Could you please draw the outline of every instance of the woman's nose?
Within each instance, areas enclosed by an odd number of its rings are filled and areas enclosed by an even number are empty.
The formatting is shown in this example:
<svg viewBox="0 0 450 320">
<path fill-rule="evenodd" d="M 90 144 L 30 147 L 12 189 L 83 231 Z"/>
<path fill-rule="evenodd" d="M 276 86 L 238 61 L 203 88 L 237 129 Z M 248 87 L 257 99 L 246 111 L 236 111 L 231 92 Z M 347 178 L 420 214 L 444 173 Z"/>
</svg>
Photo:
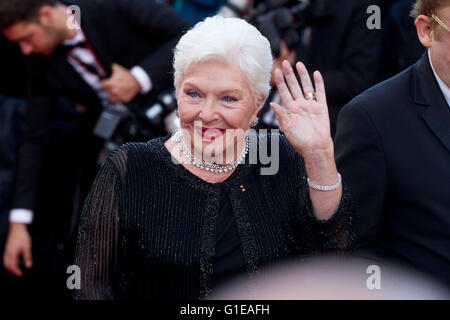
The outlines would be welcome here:
<svg viewBox="0 0 450 320">
<path fill-rule="evenodd" d="M 201 120 L 206 123 L 210 123 L 214 121 L 214 120 L 218 118 L 217 111 L 216 103 L 218 103 L 213 99 L 208 99 L 201 110 L 200 115 L 200 120 Z"/>
</svg>

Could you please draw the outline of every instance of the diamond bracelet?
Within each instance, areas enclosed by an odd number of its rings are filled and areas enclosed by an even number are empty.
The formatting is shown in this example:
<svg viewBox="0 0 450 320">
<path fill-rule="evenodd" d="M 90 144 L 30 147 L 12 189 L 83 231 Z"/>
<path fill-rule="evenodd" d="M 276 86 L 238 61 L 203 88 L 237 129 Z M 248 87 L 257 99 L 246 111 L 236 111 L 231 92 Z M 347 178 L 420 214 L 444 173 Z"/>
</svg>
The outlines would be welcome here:
<svg viewBox="0 0 450 320">
<path fill-rule="evenodd" d="M 342 179 L 341 181 L 341 176 L 338 172 L 338 180 L 335 184 L 328 186 L 319 185 L 312 182 L 311 182 L 309 178 L 307 178 L 307 180 L 309 187 L 310 187 L 317 190 L 324 191 L 330 191 L 335 190 L 340 186 Z"/>
</svg>

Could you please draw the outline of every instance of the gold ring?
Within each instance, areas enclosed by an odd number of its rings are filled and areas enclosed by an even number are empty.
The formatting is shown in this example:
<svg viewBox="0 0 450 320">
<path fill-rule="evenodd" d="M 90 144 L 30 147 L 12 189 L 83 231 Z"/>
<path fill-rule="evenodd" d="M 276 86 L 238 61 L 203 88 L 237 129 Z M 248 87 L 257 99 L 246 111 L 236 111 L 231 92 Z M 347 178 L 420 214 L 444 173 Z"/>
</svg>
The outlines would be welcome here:
<svg viewBox="0 0 450 320">
<path fill-rule="evenodd" d="M 307 100 L 315 100 L 316 98 L 316 94 L 313 92 L 308 92 L 304 94 L 304 98 Z"/>
</svg>

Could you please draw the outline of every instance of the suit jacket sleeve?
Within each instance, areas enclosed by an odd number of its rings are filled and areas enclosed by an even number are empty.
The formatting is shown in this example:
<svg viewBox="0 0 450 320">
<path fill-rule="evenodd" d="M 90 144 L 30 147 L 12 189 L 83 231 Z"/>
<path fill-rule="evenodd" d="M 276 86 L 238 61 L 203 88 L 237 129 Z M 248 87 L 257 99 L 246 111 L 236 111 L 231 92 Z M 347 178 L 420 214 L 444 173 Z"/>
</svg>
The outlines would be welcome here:
<svg viewBox="0 0 450 320">
<path fill-rule="evenodd" d="M 152 81 L 154 90 L 159 91 L 162 89 L 159 83 L 161 79 L 168 80 L 172 79 L 172 75 L 167 71 L 172 69 L 172 64 L 173 50 L 183 32 L 190 28 L 190 24 L 174 11 L 166 5 L 144 0 L 119 0 L 120 9 L 131 24 L 135 25 L 137 29 L 148 34 L 149 38 L 160 40 L 160 46 L 155 50 L 149 53 L 138 65 L 146 71 Z"/>
<path fill-rule="evenodd" d="M 31 61 L 29 67 L 29 84 L 28 103 L 25 121 L 25 129 L 24 138 L 19 150 L 17 169 L 14 186 L 13 208 L 20 208 L 34 210 L 38 182 L 43 162 L 48 149 L 56 102 L 56 99 L 46 81 L 43 71 L 38 67 L 39 63 Z"/>
<path fill-rule="evenodd" d="M 322 73 L 324 80 L 328 100 L 341 105 L 346 103 L 358 94 L 372 85 L 375 80 L 380 50 L 381 34 L 379 30 L 370 30 L 367 26 L 367 20 L 370 16 L 367 12 L 367 8 L 372 4 L 376 4 L 377 1 L 357 1 L 358 4 L 354 7 L 353 13 L 350 15 L 352 18 L 347 27 L 346 42 L 340 54 L 341 58 L 340 64 L 343 68 L 327 71 Z"/>
<path fill-rule="evenodd" d="M 375 126 L 369 114 L 354 100 L 342 109 L 338 119 L 337 130 L 335 141 L 335 152 L 338 169 L 346 182 L 355 202 L 360 218 L 359 235 L 363 241 L 375 236 L 379 224 L 381 219 L 386 195 L 387 175 L 382 142 Z"/>
</svg>

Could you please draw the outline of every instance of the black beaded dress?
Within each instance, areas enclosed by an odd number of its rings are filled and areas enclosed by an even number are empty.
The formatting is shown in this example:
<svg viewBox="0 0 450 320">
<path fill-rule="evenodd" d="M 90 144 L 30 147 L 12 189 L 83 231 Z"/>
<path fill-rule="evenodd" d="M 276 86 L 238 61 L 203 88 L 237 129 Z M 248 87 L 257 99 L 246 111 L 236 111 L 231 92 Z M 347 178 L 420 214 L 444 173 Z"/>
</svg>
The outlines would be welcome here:
<svg viewBox="0 0 450 320">
<path fill-rule="evenodd" d="M 103 164 L 86 200 L 81 217 L 75 262 L 81 269 L 81 289 L 75 291 L 75 299 L 190 299 L 207 298 L 214 288 L 215 282 L 243 272 L 251 274 L 263 266 L 272 265 L 286 258 L 311 255 L 325 251 L 349 248 L 356 238 L 356 217 L 353 202 L 345 187 L 339 208 L 328 221 L 317 220 L 313 214 L 303 160 L 282 134 L 249 134 L 251 150 L 264 144 L 271 151 L 271 142 L 279 145 L 279 170 L 275 175 L 261 175 L 262 164 L 248 156 L 226 181 L 212 184 L 204 181 L 179 164 L 173 163 L 171 155 L 164 144 L 170 135 L 143 143 L 129 143 L 118 148 Z"/>
</svg>

